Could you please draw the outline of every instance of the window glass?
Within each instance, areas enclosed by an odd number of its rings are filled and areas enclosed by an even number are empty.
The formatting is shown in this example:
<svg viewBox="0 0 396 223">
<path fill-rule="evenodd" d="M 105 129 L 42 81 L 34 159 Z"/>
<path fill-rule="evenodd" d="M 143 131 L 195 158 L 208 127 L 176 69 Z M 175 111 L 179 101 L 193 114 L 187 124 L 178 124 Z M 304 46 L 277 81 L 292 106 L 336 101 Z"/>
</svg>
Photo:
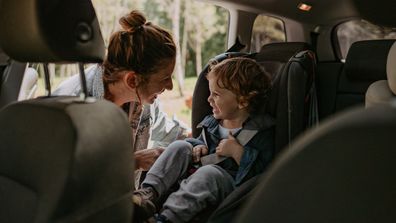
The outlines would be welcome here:
<svg viewBox="0 0 396 223">
<path fill-rule="evenodd" d="M 285 30 L 283 21 L 279 19 L 272 17 L 264 15 L 258 15 L 254 23 L 252 32 L 251 47 L 251 52 L 258 52 L 262 46 L 269 43 L 278 42 L 285 42 L 286 39 L 285 34 Z"/>
<path fill-rule="evenodd" d="M 191 125 L 191 103 L 193 91 L 197 78 L 203 67 L 208 61 L 212 57 L 225 51 L 226 49 L 227 32 L 229 19 L 229 12 L 223 8 L 207 3 L 195 1 L 181 0 L 178 10 L 180 12 L 175 17 L 175 5 L 163 0 L 149 0 L 145 1 L 137 0 L 92 0 L 99 22 L 104 40 L 106 45 L 112 32 L 117 31 L 120 27 L 118 23 L 119 18 L 133 9 L 141 10 L 148 20 L 168 30 L 173 34 L 175 41 L 178 46 L 181 63 L 180 68 L 175 68 L 173 79 L 174 87 L 172 91 L 166 91 L 159 96 L 163 110 L 171 117 L 174 115 L 188 125 Z M 78 68 L 77 64 L 66 64 L 58 65 L 50 64 L 49 67 L 53 91 L 60 83 L 73 75 L 78 73 Z M 38 71 L 39 78 L 34 97 L 45 95 L 44 72 L 42 66 L 38 64 L 33 64 L 34 68 Z"/>
<path fill-rule="evenodd" d="M 396 39 L 396 31 L 393 29 L 378 26 L 370 23 L 364 20 L 353 20 L 341 24 L 338 26 L 336 31 L 342 59 L 345 59 L 347 54 L 350 47 L 354 42 L 363 40 L 384 39 Z"/>
</svg>

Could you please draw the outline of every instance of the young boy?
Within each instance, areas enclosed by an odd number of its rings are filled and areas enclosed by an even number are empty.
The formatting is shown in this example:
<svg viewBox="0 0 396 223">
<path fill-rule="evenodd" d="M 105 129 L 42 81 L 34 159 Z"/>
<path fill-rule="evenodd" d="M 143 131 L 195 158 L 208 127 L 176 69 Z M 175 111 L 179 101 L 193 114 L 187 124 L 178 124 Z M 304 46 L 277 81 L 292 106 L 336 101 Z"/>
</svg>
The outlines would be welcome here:
<svg viewBox="0 0 396 223">
<path fill-rule="evenodd" d="M 225 60 L 214 66 L 207 76 L 210 93 L 208 100 L 212 108 L 213 115 L 208 116 L 197 126 L 203 129 L 201 135 L 196 139 L 189 139 L 172 143 L 161 155 L 147 174 L 141 189 L 134 192 L 133 199 L 135 206 L 135 215 L 138 220 L 145 220 L 154 214 L 157 210 L 156 204 L 161 197 L 166 195 L 170 188 L 181 179 L 180 188 L 175 192 L 170 194 L 166 200 L 160 213 L 156 220 L 160 222 L 186 222 L 190 220 L 198 213 L 210 205 L 217 205 L 238 186 L 250 178 L 262 172 L 273 157 L 274 151 L 274 132 L 272 119 L 260 110 L 267 101 L 267 95 L 271 85 L 271 79 L 254 60 L 246 58 L 234 58 Z M 188 176 L 188 171 L 193 163 L 200 163 L 201 160 L 203 164 L 209 162 L 213 163 L 198 168 L 192 175 Z"/>
</svg>

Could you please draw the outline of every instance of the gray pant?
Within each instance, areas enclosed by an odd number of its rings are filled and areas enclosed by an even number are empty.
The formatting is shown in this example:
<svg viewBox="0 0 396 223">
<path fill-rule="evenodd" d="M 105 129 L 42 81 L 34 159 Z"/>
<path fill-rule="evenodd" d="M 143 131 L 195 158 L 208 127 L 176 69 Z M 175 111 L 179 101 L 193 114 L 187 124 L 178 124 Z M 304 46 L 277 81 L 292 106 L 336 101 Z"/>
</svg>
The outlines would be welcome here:
<svg viewBox="0 0 396 223">
<path fill-rule="evenodd" d="M 192 219 L 198 213 L 210 205 L 219 204 L 229 194 L 235 189 L 234 180 L 230 174 L 220 167 L 215 165 L 208 165 L 199 168 L 196 172 L 187 178 L 181 181 L 179 190 L 169 195 L 163 206 L 162 214 L 168 218 L 171 222 L 186 222 Z M 154 164 L 147 174 L 146 178 L 143 182 L 143 186 L 152 186 L 158 192 L 160 196 L 164 194 L 179 180 L 185 176 L 188 169 L 192 163 L 192 145 L 184 141 L 176 141 L 169 145 Z"/>
</svg>

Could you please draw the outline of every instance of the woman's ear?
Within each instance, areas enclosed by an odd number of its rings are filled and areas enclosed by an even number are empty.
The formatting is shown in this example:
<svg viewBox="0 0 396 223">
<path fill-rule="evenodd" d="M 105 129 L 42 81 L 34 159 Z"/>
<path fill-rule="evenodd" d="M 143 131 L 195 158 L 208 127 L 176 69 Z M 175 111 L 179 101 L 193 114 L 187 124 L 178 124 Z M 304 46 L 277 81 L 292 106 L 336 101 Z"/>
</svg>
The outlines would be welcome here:
<svg viewBox="0 0 396 223">
<path fill-rule="evenodd" d="M 138 77 L 137 79 L 136 73 L 135 73 L 131 71 L 130 71 L 126 73 L 123 78 L 124 84 L 129 87 L 133 89 L 136 89 L 138 85 Z"/>
</svg>

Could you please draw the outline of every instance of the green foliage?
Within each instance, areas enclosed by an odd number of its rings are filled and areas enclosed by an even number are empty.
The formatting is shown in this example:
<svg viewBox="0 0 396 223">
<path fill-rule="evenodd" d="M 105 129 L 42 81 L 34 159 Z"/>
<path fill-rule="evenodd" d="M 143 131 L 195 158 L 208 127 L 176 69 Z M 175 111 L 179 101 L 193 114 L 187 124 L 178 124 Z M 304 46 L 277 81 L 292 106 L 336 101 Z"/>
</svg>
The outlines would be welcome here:
<svg viewBox="0 0 396 223">
<path fill-rule="evenodd" d="M 147 19 L 157 25 L 167 29 L 171 30 L 172 25 L 172 21 L 171 20 L 168 16 L 166 9 L 160 4 L 163 1 L 155 0 L 146 0 L 144 4 L 144 8 L 143 10 Z"/>
<path fill-rule="evenodd" d="M 209 40 L 204 43 L 203 52 L 203 63 L 207 63 L 209 59 L 210 59 L 226 50 L 226 42 L 227 34 L 225 29 L 228 25 L 229 16 L 227 11 L 223 8 L 217 7 L 215 17 L 216 15 L 217 22 L 214 28 L 218 31 L 214 33 Z"/>
</svg>

